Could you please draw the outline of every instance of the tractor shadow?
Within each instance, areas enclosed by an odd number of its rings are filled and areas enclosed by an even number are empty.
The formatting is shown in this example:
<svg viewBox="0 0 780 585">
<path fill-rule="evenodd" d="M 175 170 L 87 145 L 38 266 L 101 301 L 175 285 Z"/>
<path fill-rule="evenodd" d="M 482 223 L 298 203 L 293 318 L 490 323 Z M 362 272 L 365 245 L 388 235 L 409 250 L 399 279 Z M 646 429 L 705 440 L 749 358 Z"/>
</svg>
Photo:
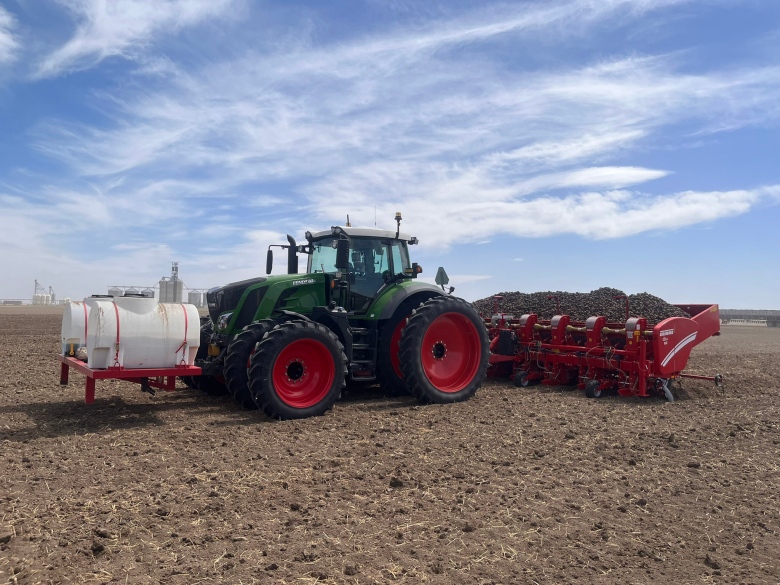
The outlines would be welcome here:
<svg viewBox="0 0 780 585">
<path fill-rule="evenodd" d="M 160 427 L 181 426 L 189 421 L 194 425 L 200 425 L 207 421 L 215 425 L 234 425 L 261 424 L 273 422 L 258 411 L 245 410 L 228 396 L 210 397 L 196 390 L 178 388 L 171 392 L 158 391 L 155 396 L 149 396 L 147 401 L 127 401 L 117 394 L 101 397 L 98 393 L 93 404 L 85 405 L 83 399 L 33 402 L 22 402 L 0 406 L 0 420 L 11 420 L 14 415 L 22 415 L 26 420 L 27 425 L 21 428 L 8 425 L 0 428 L 0 440 L 22 443 L 35 439 L 90 434 L 103 435 L 118 430 L 127 430 Z"/>
<path fill-rule="evenodd" d="M 348 405 L 356 407 L 363 411 L 369 411 L 378 412 L 421 405 L 419 401 L 411 395 L 395 397 L 390 397 L 386 396 L 377 383 L 370 384 L 366 383 L 348 382 L 346 387 L 342 393 L 341 399 L 335 405 Z"/>
</svg>

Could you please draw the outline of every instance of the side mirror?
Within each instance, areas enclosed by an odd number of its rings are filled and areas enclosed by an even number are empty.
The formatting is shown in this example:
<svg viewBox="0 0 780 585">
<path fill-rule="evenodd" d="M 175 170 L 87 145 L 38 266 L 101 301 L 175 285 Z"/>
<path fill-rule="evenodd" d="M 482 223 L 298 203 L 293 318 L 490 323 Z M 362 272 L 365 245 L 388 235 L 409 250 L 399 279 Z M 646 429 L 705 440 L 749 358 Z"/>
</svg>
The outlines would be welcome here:
<svg viewBox="0 0 780 585">
<path fill-rule="evenodd" d="M 435 283 L 439 286 L 443 286 L 449 284 L 449 279 L 447 274 L 443 267 L 439 267 L 435 279 Z"/>
<path fill-rule="evenodd" d="M 271 274 L 273 263 L 273 253 L 271 249 L 269 248 L 267 252 L 266 270 L 266 274 Z"/>
<path fill-rule="evenodd" d="M 337 242 L 337 250 L 335 267 L 339 270 L 346 271 L 349 269 L 349 252 L 350 240 L 346 238 L 340 238 Z"/>
</svg>

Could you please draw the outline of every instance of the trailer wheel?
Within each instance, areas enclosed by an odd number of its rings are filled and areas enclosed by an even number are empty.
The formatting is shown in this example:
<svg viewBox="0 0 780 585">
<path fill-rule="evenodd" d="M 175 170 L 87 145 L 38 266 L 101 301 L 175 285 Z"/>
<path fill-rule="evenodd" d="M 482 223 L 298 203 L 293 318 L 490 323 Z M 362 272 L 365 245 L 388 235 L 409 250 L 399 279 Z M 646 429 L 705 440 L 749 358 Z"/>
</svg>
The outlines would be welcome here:
<svg viewBox="0 0 780 585">
<path fill-rule="evenodd" d="M 249 387 L 249 379 L 248 372 L 251 356 L 254 352 L 256 345 L 273 325 L 271 320 L 250 323 L 233 339 L 226 352 L 224 372 L 228 390 L 233 397 L 246 409 L 258 409 L 252 397 Z"/>
<path fill-rule="evenodd" d="M 599 398 L 602 394 L 601 385 L 600 381 L 596 380 L 589 380 L 585 386 L 585 391 L 586 397 L 591 398 Z"/>
<path fill-rule="evenodd" d="M 523 388 L 531 386 L 531 382 L 528 378 L 528 373 L 525 371 L 519 371 L 515 373 L 513 381 L 516 387 L 523 387 Z"/>
<path fill-rule="evenodd" d="M 385 324 L 379 334 L 380 336 L 377 346 L 377 377 L 381 388 L 386 396 L 391 397 L 410 395 L 410 390 L 404 379 L 403 373 L 400 366 L 400 344 L 402 333 L 413 310 L 414 304 L 407 302 L 398 307 L 393 315 Z"/>
<path fill-rule="evenodd" d="M 347 369 L 347 363 L 343 348 L 335 334 L 322 324 L 309 321 L 294 321 L 279 325 L 270 331 L 257 345 L 255 353 L 250 357 L 250 388 L 254 401 L 269 417 L 277 419 L 295 419 L 321 415 L 331 408 L 339 397 L 344 386 Z"/>
<path fill-rule="evenodd" d="M 439 296 L 428 300 L 415 309 L 402 333 L 400 351 L 401 369 L 412 393 L 422 402 L 448 403 L 466 400 L 473 396 L 484 380 L 489 363 L 489 339 L 484 323 L 471 305 L 457 297 Z"/>
</svg>

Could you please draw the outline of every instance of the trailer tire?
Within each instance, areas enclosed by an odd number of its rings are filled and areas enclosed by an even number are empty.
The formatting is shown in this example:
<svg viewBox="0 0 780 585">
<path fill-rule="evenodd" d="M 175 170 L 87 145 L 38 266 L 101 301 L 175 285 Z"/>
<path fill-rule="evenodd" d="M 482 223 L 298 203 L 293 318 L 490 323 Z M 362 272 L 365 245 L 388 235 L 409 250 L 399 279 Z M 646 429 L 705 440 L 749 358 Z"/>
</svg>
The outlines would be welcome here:
<svg viewBox="0 0 780 585">
<path fill-rule="evenodd" d="M 347 359 L 342 345 L 335 334 L 324 325 L 310 321 L 293 321 L 278 325 L 268 332 L 257 345 L 255 353 L 250 357 L 250 390 L 255 403 L 270 417 L 276 419 L 296 419 L 322 415 L 332 407 L 341 394 L 347 372 Z"/>
<path fill-rule="evenodd" d="M 411 390 L 405 381 L 400 365 L 400 340 L 408 320 L 412 313 L 415 302 L 406 302 L 398 307 L 393 315 L 383 326 L 379 333 L 379 340 L 377 344 L 377 379 L 385 396 L 394 397 L 412 395 Z"/>
<path fill-rule="evenodd" d="M 467 400 L 474 394 L 484 381 L 489 363 L 489 341 L 486 327 L 476 310 L 464 300 L 450 296 L 441 296 L 429 299 L 414 310 L 402 333 L 400 348 L 401 370 L 412 393 L 423 403 L 449 403 Z"/>
<path fill-rule="evenodd" d="M 248 410 L 257 409 L 257 405 L 253 399 L 249 387 L 249 378 L 248 373 L 251 357 L 255 350 L 256 345 L 273 326 L 273 321 L 265 320 L 252 323 L 244 327 L 242 331 L 235 337 L 228 347 L 225 359 L 225 377 L 228 390 L 235 400 Z"/>
<path fill-rule="evenodd" d="M 531 386 L 532 382 L 528 378 L 528 373 L 524 371 L 519 371 L 515 373 L 513 381 L 515 386 L 525 388 Z"/>
<path fill-rule="evenodd" d="M 600 398 L 602 395 L 602 391 L 600 387 L 601 383 L 597 380 L 589 380 L 585 385 L 585 391 L 586 397 L 591 398 Z"/>
</svg>

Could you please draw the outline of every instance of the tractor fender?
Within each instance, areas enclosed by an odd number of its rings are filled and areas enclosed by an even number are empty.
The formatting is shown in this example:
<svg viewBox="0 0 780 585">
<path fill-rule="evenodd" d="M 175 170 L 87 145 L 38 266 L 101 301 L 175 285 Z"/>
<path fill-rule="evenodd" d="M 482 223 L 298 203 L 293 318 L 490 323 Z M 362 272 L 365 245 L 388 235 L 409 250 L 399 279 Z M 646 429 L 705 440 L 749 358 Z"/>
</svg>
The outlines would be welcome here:
<svg viewBox="0 0 780 585">
<path fill-rule="evenodd" d="M 304 315 L 294 311 L 284 310 L 277 310 L 276 313 L 282 315 L 289 317 L 292 320 L 296 320 L 312 322 L 310 318 Z"/>
<path fill-rule="evenodd" d="M 447 294 L 436 286 L 421 283 L 396 289 L 392 296 L 382 309 L 378 319 L 383 320 L 389 319 L 400 305 L 407 300 L 414 298 L 419 300 L 419 302 L 423 302 L 433 297 Z"/>
</svg>

